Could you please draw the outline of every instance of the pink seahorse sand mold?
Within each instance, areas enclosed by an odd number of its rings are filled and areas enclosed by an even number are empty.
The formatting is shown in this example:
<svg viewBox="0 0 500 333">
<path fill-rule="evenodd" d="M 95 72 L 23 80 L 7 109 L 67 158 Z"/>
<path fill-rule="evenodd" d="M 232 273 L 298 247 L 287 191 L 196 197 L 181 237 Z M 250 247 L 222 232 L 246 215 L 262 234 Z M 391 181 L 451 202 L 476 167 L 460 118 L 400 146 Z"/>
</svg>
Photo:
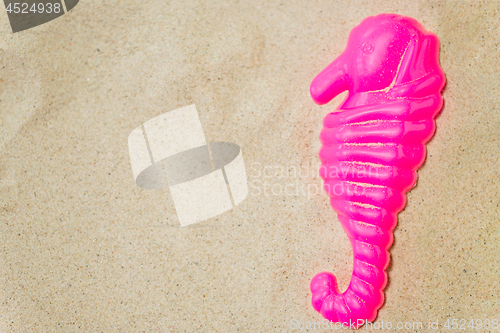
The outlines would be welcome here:
<svg viewBox="0 0 500 333">
<path fill-rule="evenodd" d="M 336 110 L 325 117 L 320 137 L 322 145 L 319 155 L 322 162 L 320 173 L 327 193 L 353 248 L 353 271 L 350 283 L 345 292 L 339 293 L 335 276 L 328 272 L 318 273 L 311 282 L 312 306 L 331 322 L 341 322 L 356 328 L 367 322 L 373 321 L 384 301 L 384 291 L 387 281 L 386 270 L 390 260 L 389 248 L 393 241 L 393 231 L 397 223 L 397 214 L 406 206 L 406 192 L 415 186 L 417 175 L 416 170 L 423 164 L 426 154 L 425 145 L 435 133 L 435 118 L 442 108 L 443 101 L 440 93 L 445 84 L 445 77 L 439 65 L 439 40 L 435 35 L 425 30 L 415 19 L 394 14 L 383 14 L 367 18 L 350 32 L 346 50 L 313 80 L 310 89 L 311 96 L 317 104 L 325 104 L 343 91 L 348 91 L 348 96 Z"/>
</svg>

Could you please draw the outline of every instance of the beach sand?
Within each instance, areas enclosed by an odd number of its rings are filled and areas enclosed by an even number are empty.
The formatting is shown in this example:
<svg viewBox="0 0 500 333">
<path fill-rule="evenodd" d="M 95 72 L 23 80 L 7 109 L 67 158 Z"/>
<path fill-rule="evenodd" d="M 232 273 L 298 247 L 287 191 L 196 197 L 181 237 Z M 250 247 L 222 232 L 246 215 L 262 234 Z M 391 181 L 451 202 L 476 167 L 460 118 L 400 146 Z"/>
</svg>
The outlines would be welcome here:
<svg viewBox="0 0 500 333">
<path fill-rule="evenodd" d="M 439 321 L 440 331 L 447 319 L 500 319 L 498 278 L 500 271 L 499 177 L 500 135 L 500 2 L 460 1 L 132 1 L 82 1 L 70 13 L 41 26 L 12 35 L 5 10 L 0 10 L 0 218 L 1 224 L 0 332 L 292 332 L 294 326 L 323 321 L 311 306 L 310 279 L 323 269 L 335 273 L 343 290 L 348 285 L 352 268 L 352 248 L 329 202 L 318 173 L 319 134 L 324 116 L 343 100 L 345 93 L 323 107 L 315 105 L 308 93 L 310 81 L 344 49 L 350 30 L 366 17 L 386 12 L 411 16 L 439 37 L 441 44 L 440 62 L 447 79 L 444 108 L 437 120 L 437 133 L 427 146 L 427 160 L 419 172 L 418 184 L 411 192 L 394 234 L 385 303 L 379 312 L 377 323 L 422 322 L 426 332 L 429 322 Z M 234 142 L 241 147 L 248 176 L 250 194 L 240 205 L 220 216 L 180 229 L 169 190 L 144 190 L 134 183 L 126 140 L 132 130 L 154 116 L 195 103 L 208 141 Z"/>
</svg>

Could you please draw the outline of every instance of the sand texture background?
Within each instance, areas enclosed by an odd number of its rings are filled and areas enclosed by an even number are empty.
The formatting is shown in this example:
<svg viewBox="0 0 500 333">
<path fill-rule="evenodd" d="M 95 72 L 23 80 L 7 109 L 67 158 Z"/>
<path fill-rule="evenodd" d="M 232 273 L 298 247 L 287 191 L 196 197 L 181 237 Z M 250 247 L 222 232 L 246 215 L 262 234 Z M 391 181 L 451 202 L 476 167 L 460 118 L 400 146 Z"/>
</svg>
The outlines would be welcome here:
<svg viewBox="0 0 500 333">
<path fill-rule="evenodd" d="M 500 247 L 499 199 L 500 113 L 500 1 L 470 1 L 172 1 L 90 0 L 81 2 L 72 12 L 39 27 L 12 35 L 5 10 L 0 10 L 0 266 L 0 332 L 293 332 L 289 321 L 314 322 L 323 319 L 310 306 L 309 282 L 314 275 L 324 269 L 335 273 L 343 289 L 348 285 L 352 268 L 352 250 L 320 184 L 318 155 L 323 117 L 345 97 L 341 95 L 326 106 L 315 106 L 308 91 L 311 80 L 344 49 L 349 31 L 366 17 L 388 11 L 413 17 L 438 36 L 441 43 L 440 61 L 447 78 L 444 109 L 437 120 L 437 133 L 427 146 L 428 156 L 395 231 L 385 304 L 379 312 L 378 321 L 394 323 L 454 319 L 500 319 L 499 303 Z M 144 190 L 134 184 L 127 146 L 128 134 L 143 122 L 165 112 L 195 103 L 208 141 L 236 142 L 242 149 L 251 188 L 249 196 L 235 209 L 195 225 L 180 229 L 169 191 Z M 279 192 L 288 183 L 300 190 L 293 193 Z M 280 168 L 291 172 L 276 175 Z"/>
</svg>

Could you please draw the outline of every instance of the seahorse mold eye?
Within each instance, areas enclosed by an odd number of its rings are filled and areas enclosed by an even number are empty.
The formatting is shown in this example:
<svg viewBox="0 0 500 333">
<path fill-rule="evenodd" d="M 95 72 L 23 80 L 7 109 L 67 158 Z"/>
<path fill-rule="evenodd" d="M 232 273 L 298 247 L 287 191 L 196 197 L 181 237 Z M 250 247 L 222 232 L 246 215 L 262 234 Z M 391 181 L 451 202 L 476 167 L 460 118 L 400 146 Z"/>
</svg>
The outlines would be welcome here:
<svg viewBox="0 0 500 333">
<path fill-rule="evenodd" d="M 320 137 L 322 145 L 319 154 L 322 165 L 320 174 L 324 181 L 324 187 L 353 248 L 353 271 L 350 284 L 345 292 L 339 293 L 335 276 L 328 272 L 319 273 L 311 280 L 312 305 L 325 318 L 333 322 L 340 322 L 356 328 L 375 319 L 378 311 L 384 302 L 384 291 L 387 281 L 387 269 L 390 259 L 389 249 L 393 241 L 393 231 L 397 223 L 397 215 L 406 206 L 406 194 L 416 183 L 418 168 L 423 164 L 426 154 L 425 145 L 435 133 L 435 118 L 442 108 L 443 102 L 441 92 L 445 84 L 445 77 L 439 65 L 439 40 L 434 34 L 425 30 L 415 19 L 394 14 L 383 14 L 367 18 L 351 31 L 346 49 L 313 80 L 310 89 L 311 96 L 317 104 L 325 104 L 343 91 L 348 91 L 347 97 L 336 110 L 325 117 Z"/>
<path fill-rule="evenodd" d="M 373 52 L 374 47 L 372 43 L 364 43 L 363 46 L 363 52 L 367 54 L 371 53 L 372 52 Z"/>
</svg>

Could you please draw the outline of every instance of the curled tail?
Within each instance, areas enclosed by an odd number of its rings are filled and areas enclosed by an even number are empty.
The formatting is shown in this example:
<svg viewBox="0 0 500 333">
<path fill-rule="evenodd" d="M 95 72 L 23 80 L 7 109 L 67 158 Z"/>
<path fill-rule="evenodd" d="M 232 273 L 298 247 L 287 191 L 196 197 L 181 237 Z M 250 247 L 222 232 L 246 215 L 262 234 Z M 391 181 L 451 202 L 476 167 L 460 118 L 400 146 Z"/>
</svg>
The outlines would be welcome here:
<svg viewBox="0 0 500 333">
<path fill-rule="evenodd" d="M 311 282 L 312 300 L 313 307 L 327 319 L 334 322 L 339 322 L 350 328 L 357 328 L 367 322 L 371 322 L 376 318 L 378 309 L 382 306 L 384 299 L 383 290 L 387 282 L 386 269 L 391 259 L 387 249 L 392 245 L 393 237 L 393 230 L 396 224 L 396 216 L 386 210 L 372 206 L 364 207 L 351 204 L 343 207 L 344 203 L 332 199 L 332 204 L 339 213 L 339 219 L 347 233 L 353 248 L 353 271 L 350 284 L 344 293 L 339 293 L 335 276 L 328 272 L 323 272 L 316 275 Z M 377 223 L 372 222 L 377 219 Z"/>
</svg>

